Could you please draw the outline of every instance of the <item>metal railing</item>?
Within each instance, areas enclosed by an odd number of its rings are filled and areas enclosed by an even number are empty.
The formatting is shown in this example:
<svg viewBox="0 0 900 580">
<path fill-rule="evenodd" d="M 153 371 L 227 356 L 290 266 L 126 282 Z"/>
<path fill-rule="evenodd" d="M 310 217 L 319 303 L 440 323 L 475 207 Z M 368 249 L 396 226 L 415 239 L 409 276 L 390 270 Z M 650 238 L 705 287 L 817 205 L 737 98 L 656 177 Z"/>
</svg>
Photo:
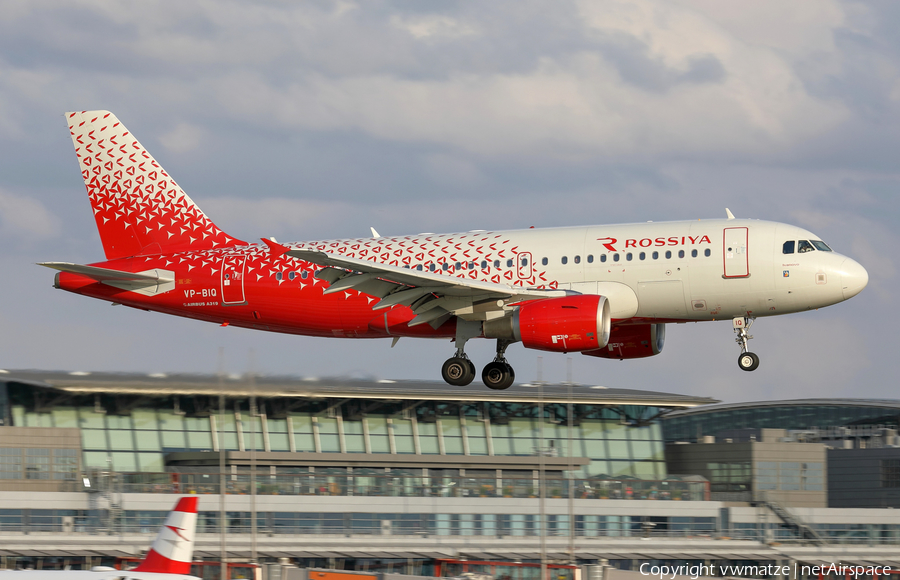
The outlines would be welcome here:
<svg viewBox="0 0 900 580">
<path fill-rule="evenodd" d="M 495 479 L 460 477 L 430 477 L 379 475 L 340 475 L 286 474 L 272 475 L 260 473 L 256 475 L 256 495 L 290 495 L 401 497 L 480 497 L 503 498 L 536 498 L 540 496 L 541 480 L 532 478 L 511 478 Z M 623 499 L 701 501 L 709 500 L 709 487 L 707 481 L 612 479 L 570 479 L 547 477 L 543 480 L 544 498 L 568 498 L 571 484 L 576 499 Z M 175 473 L 158 474 L 119 474 L 121 493 L 167 493 L 219 494 L 219 474 Z M 226 494 L 251 494 L 250 474 L 226 474 Z"/>
</svg>

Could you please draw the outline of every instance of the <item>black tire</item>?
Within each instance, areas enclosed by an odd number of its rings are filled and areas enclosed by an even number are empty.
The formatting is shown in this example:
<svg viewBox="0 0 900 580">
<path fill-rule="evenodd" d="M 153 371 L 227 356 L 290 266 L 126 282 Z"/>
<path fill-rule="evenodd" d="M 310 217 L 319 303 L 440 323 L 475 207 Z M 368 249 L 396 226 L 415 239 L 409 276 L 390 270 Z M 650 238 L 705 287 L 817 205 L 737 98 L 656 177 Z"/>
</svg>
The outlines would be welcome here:
<svg viewBox="0 0 900 580">
<path fill-rule="evenodd" d="M 482 374 L 482 380 L 486 386 L 494 390 L 503 390 L 508 388 L 513 384 L 515 377 L 514 371 L 510 365 L 500 362 L 492 362 L 484 367 Z"/>
<path fill-rule="evenodd" d="M 453 357 L 444 362 L 442 369 L 442 378 L 449 384 L 455 386 L 465 386 L 471 383 L 475 376 L 474 366 L 469 360 L 458 357 Z"/>
<path fill-rule="evenodd" d="M 738 359 L 738 365 L 742 370 L 747 371 L 752 371 L 757 369 L 759 365 L 760 361 L 758 356 L 754 353 L 751 352 L 741 353 Z"/>
</svg>

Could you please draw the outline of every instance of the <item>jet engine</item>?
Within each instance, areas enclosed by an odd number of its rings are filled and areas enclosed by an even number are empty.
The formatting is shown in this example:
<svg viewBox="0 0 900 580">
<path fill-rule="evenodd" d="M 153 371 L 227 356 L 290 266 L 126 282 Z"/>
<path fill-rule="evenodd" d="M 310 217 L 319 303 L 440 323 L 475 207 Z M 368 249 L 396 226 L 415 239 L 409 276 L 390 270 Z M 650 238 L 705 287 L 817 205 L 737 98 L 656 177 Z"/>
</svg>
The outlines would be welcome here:
<svg viewBox="0 0 900 580">
<path fill-rule="evenodd" d="M 487 321 L 482 325 L 485 338 L 497 338 L 516 342 L 521 341 L 526 348 L 557 352 L 577 352 L 601 349 L 607 345 L 610 334 L 610 307 L 606 297 L 597 295 L 579 295 L 535 300 L 524 303 L 509 317 Z"/>
<path fill-rule="evenodd" d="M 641 358 L 657 355 L 662 351 L 665 340 L 665 323 L 648 324 L 617 326 L 612 329 L 607 345 L 603 348 L 582 352 L 586 355 L 619 360 Z"/>
</svg>

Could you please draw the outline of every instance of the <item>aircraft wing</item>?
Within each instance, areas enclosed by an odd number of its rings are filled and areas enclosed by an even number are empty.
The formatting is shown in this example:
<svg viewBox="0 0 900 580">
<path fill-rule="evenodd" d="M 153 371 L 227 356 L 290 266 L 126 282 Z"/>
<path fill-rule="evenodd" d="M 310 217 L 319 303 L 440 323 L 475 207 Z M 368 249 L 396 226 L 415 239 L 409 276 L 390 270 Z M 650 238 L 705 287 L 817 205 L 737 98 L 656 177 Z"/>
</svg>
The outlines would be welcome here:
<svg viewBox="0 0 900 580">
<path fill-rule="evenodd" d="M 510 304 L 524 300 L 563 296 L 570 292 L 563 290 L 543 290 L 463 278 L 378 263 L 315 250 L 297 249 L 284 252 L 288 256 L 326 267 L 316 273 L 316 277 L 329 282 L 331 286 L 325 290 L 326 294 L 352 289 L 381 298 L 373 308 L 377 310 L 397 305 L 410 306 L 417 316 L 407 324 L 411 326 L 427 323 L 435 328 L 454 315 L 467 320 L 486 320 L 505 316 Z"/>
</svg>

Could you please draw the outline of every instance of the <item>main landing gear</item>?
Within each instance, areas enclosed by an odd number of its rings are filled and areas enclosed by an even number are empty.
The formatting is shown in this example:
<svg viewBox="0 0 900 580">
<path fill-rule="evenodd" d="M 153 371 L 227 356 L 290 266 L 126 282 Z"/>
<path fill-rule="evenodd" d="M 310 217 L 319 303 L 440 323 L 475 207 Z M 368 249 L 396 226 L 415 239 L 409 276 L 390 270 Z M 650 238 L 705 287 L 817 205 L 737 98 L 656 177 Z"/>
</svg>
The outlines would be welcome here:
<svg viewBox="0 0 900 580">
<path fill-rule="evenodd" d="M 467 341 L 481 333 L 481 324 L 457 319 L 457 326 L 456 341 L 457 349 L 455 355 L 446 361 L 442 367 L 442 377 L 448 384 L 456 386 L 466 386 L 472 382 L 477 373 L 475 366 L 464 352 L 464 348 Z M 500 390 L 505 389 L 512 385 L 515 379 L 514 371 L 505 358 L 505 350 L 512 342 L 498 338 L 497 345 L 497 353 L 493 361 L 485 366 L 482 373 L 482 379 L 485 385 L 494 390 Z"/>
<path fill-rule="evenodd" d="M 753 338 L 748 332 L 755 318 L 747 317 L 737 317 L 733 319 L 733 328 L 737 336 L 736 341 L 741 348 L 741 353 L 738 359 L 738 367 L 745 371 L 752 371 L 757 369 L 759 365 L 759 358 L 755 353 L 749 352 L 748 345 L 748 341 Z"/>
<path fill-rule="evenodd" d="M 511 344 L 509 341 L 498 339 L 497 344 L 497 354 L 492 362 L 487 364 L 482 371 L 482 380 L 485 385 L 494 390 L 502 390 L 507 388 L 512 385 L 515 379 L 515 374 L 514 370 L 505 358 L 505 350 Z"/>
<path fill-rule="evenodd" d="M 494 390 L 501 390 L 506 389 L 512 385 L 515 379 L 515 371 L 505 358 L 505 350 L 511 342 L 503 340 L 498 340 L 497 353 L 493 361 L 487 364 L 482 371 L 482 381 L 488 387 Z M 477 373 L 475 366 L 465 353 L 462 348 L 458 348 L 454 356 L 447 360 L 442 367 L 442 377 L 448 384 L 456 386 L 466 386 L 472 382 Z"/>
</svg>

